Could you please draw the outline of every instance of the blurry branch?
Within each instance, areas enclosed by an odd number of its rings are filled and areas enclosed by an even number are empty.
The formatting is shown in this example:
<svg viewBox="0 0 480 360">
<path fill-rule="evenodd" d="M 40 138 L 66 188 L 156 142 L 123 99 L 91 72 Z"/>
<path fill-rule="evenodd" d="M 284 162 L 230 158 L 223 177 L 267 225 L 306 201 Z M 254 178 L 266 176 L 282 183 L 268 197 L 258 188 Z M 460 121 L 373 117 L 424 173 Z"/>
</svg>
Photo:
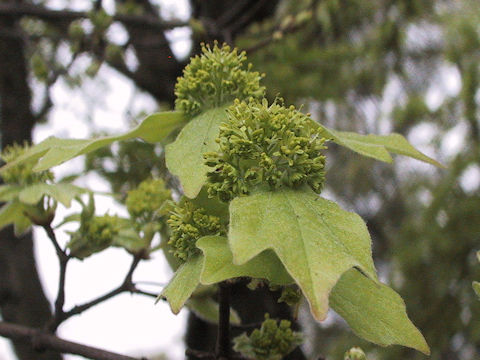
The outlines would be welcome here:
<svg viewBox="0 0 480 360">
<path fill-rule="evenodd" d="M 79 19 L 88 18 L 90 13 L 86 12 L 65 10 L 53 10 L 39 5 L 23 3 L 2 3 L 0 6 L 0 16 L 20 17 L 25 16 L 37 17 L 37 18 L 48 21 L 61 21 L 59 22 L 71 21 Z M 126 25 L 157 30 L 166 30 L 184 26 L 188 26 L 188 22 L 178 21 L 168 21 L 160 20 L 151 16 L 139 15 L 115 14 L 113 17 L 114 21 L 118 21 Z"/>
<path fill-rule="evenodd" d="M 99 360 L 138 360 L 137 358 L 121 355 L 97 348 L 84 345 L 62 339 L 54 335 L 45 333 L 38 329 L 13 324 L 1 321 L 0 324 L 0 335 L 9 339 L 30 342 L 39 351 L 49 349 L 55 350 L 64 353 L 79 355 L 90 359 Z"/>
</svg>

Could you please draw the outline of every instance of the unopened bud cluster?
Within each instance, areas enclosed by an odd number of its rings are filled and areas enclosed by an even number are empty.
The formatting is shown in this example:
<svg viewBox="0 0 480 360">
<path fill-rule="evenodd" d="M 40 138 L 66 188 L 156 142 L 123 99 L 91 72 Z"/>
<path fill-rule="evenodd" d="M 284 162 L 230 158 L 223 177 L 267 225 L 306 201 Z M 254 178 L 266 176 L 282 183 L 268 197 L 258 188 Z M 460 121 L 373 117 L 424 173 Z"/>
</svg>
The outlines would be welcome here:
<svg viewBox="0 0 480 360">
<path fill-rule="evenodd" d="M 81 222 L 79 230 L 72 234 L 71 239 L 68 244 L 68 248 L 70 249 L 70 254 L 76 258 L 83 259 L 97 252 L 99 252 L 109 247 L 113 242 L 120 229 L 120 219 L 116 216 L 105 215 L 103 216 L 94 216 Z"/>
<path fill-rule="evenodd" d="M 219 151 L 204 154 L 206 165 L 211 168 L 208 174 L 208 190 L 210 196 L 218 196 L 221 201 L 227 202 L 237 196 L 246 195 L 255 187 L 267 185 L 272 190 L 284 187 L 296 188 L 306 184 L 319 194 L 324 184 L 325 172 L 325 157 L 322 153 L 325 141 L 310 124 L 307 117 L 292 106 L 287 108 L 276 102 L 270 105 L 266 100 L 259 102 L 251 99 L 248 103 L 236 100 L 234 104 L 227 109 L 228 117 L 228 122 L 221 125 L 218 139 Z"/>
<path fill-rule="evenodd" d="M 175 105 L 176 109 L 182 111 L 190 116 L 194 116 L 206 110 L 230 103 L 235 99 L 262 98 L 265 92 L 265 87 L 259 85 L 262 76 L 257 72 L 251 71 L 252 64 L 245 65 L 246 59 L 245 52 L 238 53 L 237 49 L 232 50 L 227 44 L 220 47 L 216 42 L 212 48 L 208 45 L 202 45 L 202 54 L 191 59 L 190 63 L 184 68 L 183 77 L 179 77 L 175 89 L 176 98 Z"/>
<path fill-rule="evenodd" d="M 165 202 L 171 199 L 171 191 L 167 189 L 163 180 L 161 179 L 149 179 L 140 183 L 138 187 L 128 192 L 126 202 L 127 209 L 131 216 L 136 219 L 147 222 L 153 220 L 158 213 L 159 210 Z"/>
<path fill-rule="evenodd" d="M 173 254 L 181 260 L 186 261 L 192 256 L 198 253 L 199 249 L 195 245 L 197 240 L 204 236 L 213 235 L 226 235 L 225 227 L 221 222 L 219 217 L 207 214 L 206 210 L 200 207 L 196 207 L 192 202 L 185 200 L 175 207 L 168 221 L 167 220 L 172 232 L 169 243 L 173 248 Z"/>
<path fill-rule="evenodd" d="M 361 348 L 357 347 L 354 347 L 347 351 L 344 356 L 344 360 L 367 360 L 367 358 L 365 354 Z"/>
<path fill-rule="evenodd" d="M 265 320 L 262 324 L 260 329 L 255 329 L 248 337 L 245 333 L 234 339 L 235 344 L 234 349 L 239 352 L 244 356 L 248 358 L 263 360 L 279 360 L 295 349 L 295 347 L 301 344 L 303 340 L 301 334 L 292 330 L 290 321 L 282 319 L 279 323 L 275 320 L 269 318 L 267 313 Z"/>
<path fill-rule="evenodd" d="M 6 184 L 27 185 L 38 183 L 42 183 L 48 181 L 52 181 L 54 178 L 53 173 L 49 171 L 34 172 L 33 169 L 38 160 L 34 159 L 28 161 L 24 161 L 3 171 L 1 175 Z M 30 148 L 28 144 L 24 142 L 23 146 L 16 144 L 7 147 L 1 152 L 0 156 L 7 164 L 15 160 L 25 153 Z"/>
</svg>

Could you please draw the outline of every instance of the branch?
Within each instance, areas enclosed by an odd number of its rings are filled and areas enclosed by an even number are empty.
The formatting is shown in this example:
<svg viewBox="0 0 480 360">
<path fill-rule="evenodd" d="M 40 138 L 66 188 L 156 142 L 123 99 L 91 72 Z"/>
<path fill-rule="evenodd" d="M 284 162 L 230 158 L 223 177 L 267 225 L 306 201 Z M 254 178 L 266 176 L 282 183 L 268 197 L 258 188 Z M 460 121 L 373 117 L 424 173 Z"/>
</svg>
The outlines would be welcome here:
<svg viewBox="0 0 480 360">
<path fill-rule="evenodd" d="M 216 352 L 218 359 L 230 359 L 231 350 L 230 327 L 230 309 L 231 285 L 228 281 L 224 281 L 219 284 L 219 320 L 217 337 Z"/>
<path fill-rule="evenodd" d="M 89 14 L 88 12 L 65 10 L 54 10 L 38 5 L 23 3 L 4 3 L 0 5 L 0 16 L 9 16 L 18 17 L 27 16 L 36 17 L 44 20 L 57 21 L 71 21 L 79 19 L 88 18 Z M 189 26 L 188 22 L 178 21 L 161 21 L 153 17 L 140 15 L 116 14 L 113 16 L 113 20 L 121 22 L 127 25 L 153 29 L 156 30 L 166 30 L 184 26 Z"/>
<path fill-rule="evenodd" d="M 70 258 L 64 250 L 62 250 L 56 238 L 56 236 L 50 224 L 42 226 L 43 227 L 54 246 L 56 251 L 59 262 L 60 269 L 59 272 L 59 280 L 57 296 L 55 302 L 55 309 L 54 314 L 51 320 L 47 323 L 46 327 L 50 332 L 54 333 L 58 327 L 64 319 L 64 313 L 63 308 L 65 300 L 65 288 L 66 272 L 68 263 Z"/>
<path fill-rule="evenodd" d="M 50 349 L 65 353 L 83 356 L 90 359 L 99 360 L 138 360 L 137 358 L 121 355 L 97 348 L 84 345 L 62 339 L 54 335 L 41 332 L 41 330 L 5 322 L 1 321 L 0 324 L 0 336 L 16 340 L 31 342 L 37 347 L 38 351 L 45 349 Z"/>
<path fill-rule="evenodd" d="M 132 279 L 133 273 L 141 259 L 141 256 L 135 256 L 130 267 L 128 272 L 124 280 L 121 285 L 109 292 L 82 305 L 75 306 L 70 310 L 63 314 L 63 322 L 73 316 L 80 314 L 94 306 L 99 304 L 116 296 L 124 292 L 129 291 L 133 293 L 137 293 L 150 296 L 151 295 L 156 296 L 140 290 L 136 289 L 135 285 L 133 284 Z"/>
</svg>

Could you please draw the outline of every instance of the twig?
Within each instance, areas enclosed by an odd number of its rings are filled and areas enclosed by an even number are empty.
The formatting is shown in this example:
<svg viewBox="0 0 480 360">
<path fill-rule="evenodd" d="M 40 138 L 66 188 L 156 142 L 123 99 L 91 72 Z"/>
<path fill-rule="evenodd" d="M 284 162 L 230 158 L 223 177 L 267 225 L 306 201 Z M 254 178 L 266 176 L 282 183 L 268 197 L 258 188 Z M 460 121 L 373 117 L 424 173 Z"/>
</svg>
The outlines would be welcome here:
<svg viewBox="0 0 480 360">
<path fill-rule="evenodd" d="M 0 324 L 0 336 L 16 340 L 30 341 L 36 345 L 39 351 L 43 349 L 49 349 L 58 351 L 64 353 L 79 355 L 90 359 L 99 360 L 139 360 L 136 358 L 118 354 L 97 348 L 65 340 L 54 335 L 43 332 L 41 330 L 5 322 L 1 321 Z"/>
<path fill-rule="evenodd" d="M 75 315 L 77 315 L 91 308 L 92 307 L 112 298 L 124 292 L 129 291 L 135 293 L 140 293 L 144 295 L 150 294 L 149 293 L 138 290 L 133 283 L 132 280 L 133 273 L 141 259 L 141 256 L 135 256 L 130 267 L 128 272 L 124 280 L 121 285 L 107 293 L 82 305 L 78 305 L 74 307 L 70 310 L 64 313 L 63 321 L 66 320 Z"/>
<path fill-rule="evenodd" d="M 230 359 L 231 348 L 230 331 L 230 309 L 231 285 L 228 281 L 224 281 L 219 284 L 219 320 L 217 337 L 216 350 L 216 355 L 217 359 L 221 360 L 225 360 Z"/>
<path fill-rule="evenodd" d="M 59 278 L 57 296 L 55 302 L 55 308 L 53 316 L 51 320 L 47 323 L 46 328 L 48 332 L 54 333 L 58 327 L 64 319 L 64 313 L 63 308 L 65 300 L 65 286 L 67 266 L 70 258 L 66 253 L 60 246 L 56 238 L 56 236 L 50 224 L 46 225 L 43 225 L 43 227 L 54 246 L 56 251 L 59 262 Z"/>
</svg>

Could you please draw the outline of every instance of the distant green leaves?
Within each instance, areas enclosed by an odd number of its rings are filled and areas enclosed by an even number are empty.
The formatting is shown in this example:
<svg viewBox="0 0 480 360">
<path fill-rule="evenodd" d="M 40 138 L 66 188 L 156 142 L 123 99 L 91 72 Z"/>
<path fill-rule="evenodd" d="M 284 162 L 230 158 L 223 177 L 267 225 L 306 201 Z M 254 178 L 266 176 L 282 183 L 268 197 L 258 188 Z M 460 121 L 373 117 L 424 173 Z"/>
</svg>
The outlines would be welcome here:
<svg viewBox="0 0 480 360">
<path fill-rule="evenodd" d="M 332 308 L 345 319 L 354 332 L 361 337 L 371 342 L 384 346 L 395 344 L 406 346 L 416 349 L 428 355 L 430 350 L 423 336 L 410 320 L 407 315 L 404 301 L 397 293 L 387 286 L 382 284 L 377 284 L 354 268 L 344 273 L 332 291 L 330 301 Z"/>
<path fill-rule="evenodd" d="M 365 224 L 359 216 L 341 209 L 337 204 L 320 197 L 308 189 L 298 190 L 283 189 L 275 192 L 265 192 L 234 199 L 230 205 L 230 222 L 229 241 L 234 263 L 240 265 L 246 263 L 265 250 L 272 249 L 308 299 L 312 313 L 317 320 L 323 320 L 328 310 L 328 297 L 331 290 L 343 273 L 353 267 L 358 267 L 367 275 L 376 280 L 376 275 L 371 254 L 371 240 Z"/>
<path fill-rule="evenodd" d="M 228 119 L 224 107 L 212 109 L 201 114 L 192 119 L 182 130 L 175 141 L 166 147 L 166 160 L 167 166 L 171 173 L 179 177 L 181 183 L 186 196 L 190 198 L 195 198 L 206 181 L 206 176 L 208 168 L 204 163 L 203 153 L 217 151 L 218 145 L 215 140 L 218 137 L 220 124 Z"/>
<path fill-rule="evenodd" d="M 346 132 L 330 129 L 315 122 L 315 126 L 319 129 L 322 136 L 332 139 L 336 143 L 346 147 L 362 155 L 386 162 L 391 164 L 392 160 L 391 153 L 403 155 L 443 168 L 444 166 L 435 160 L 427 156 L 416 149 L 401 135 L 395 133 L 387 135 L 363 135 L 352 132 Z"/>
<path fill-rule="evenodd" d="M 172 131 L 181 126 L 184 121 L 184 116 L 179 112 L 163 112 L 148 116 L 145 120 L 132 130 L 122 135 L 105 137 L 94 139 L 85 140 L 77 139 L 61 139 L 54 137 L 50 137 L 38 144 L 34 146 L 14 161 L 10 162 L 0 170 L 2 172 L 17 164 L 31 160 L 39 160 L 34 169 L 36 171 L 40 171 L 45 170 L 60 164 L 77 156 L 91 152 L 119 140 L 125 140 L 138 137 L 148 142 L 159 142 L 168 136 Z"/>
</svg>

